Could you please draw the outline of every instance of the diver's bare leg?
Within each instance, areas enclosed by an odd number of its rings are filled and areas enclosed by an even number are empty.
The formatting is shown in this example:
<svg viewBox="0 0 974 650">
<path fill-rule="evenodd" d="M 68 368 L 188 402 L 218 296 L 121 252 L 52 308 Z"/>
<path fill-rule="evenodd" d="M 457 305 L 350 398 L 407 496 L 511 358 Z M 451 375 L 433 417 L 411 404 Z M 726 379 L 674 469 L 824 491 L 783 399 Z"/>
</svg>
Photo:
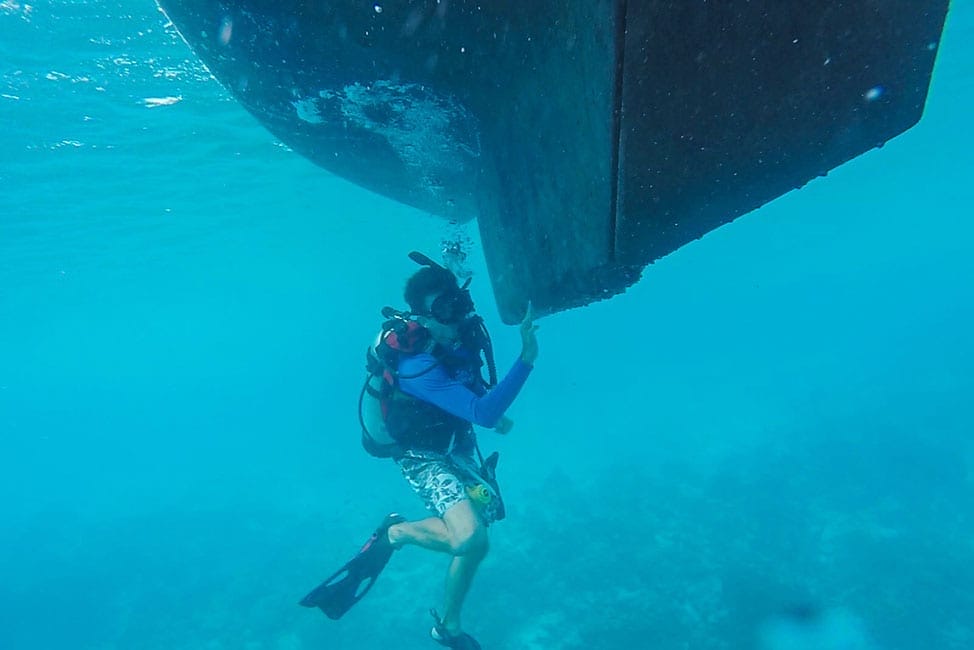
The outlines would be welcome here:
<svg viewBox="0 0 974 650">
<path fill-rule="evenodd" d="M 464 500 L 449 509 L 444 516 L 444 522 L 453 534 L 453 551 L 456 556 L 451 561 L 446 577 L 444 610 L 442 620 L 443 626 L 450 632 L 459 632 L 461 628 L 460 616 L 464 600 L 469 590 L 478 567 L 486 555 L 489 547 L 487 528 L 480 520 L 470 500 Z"/>
<path fill-rule="evenodd" d="M 418 521 L 401 523 L 390 526 L 388 532 L 389 540 L 396 549 L 405 545 L 412 545 L 457 556 L 465 555 L 471 552 L 476 553 L 478 545 L 486 545 L 487 530 L 477 515 L 470 500 L 464 499 L 451 507 L 442 518 L 432 517 Z"/>
<path fill-rule="evenodd" d="M 419 521 L 396 524 L 390 527 L 388 533 L 389 539 L 395 549 L 408 544 L 419 546 L 426 549 L 445 553 L 451 553 L 453 547 L 450 533 L 442 518 L 431 517 Z"/>
<path fill-rule="evenodd" d="M 487 553 L 488 546 L 486 541 L 477 548 L 476 552 L 472 551 L 465 555 L 454 557 L 451 561 L 447 574 L 445 595 L 444 614 L 442 618 L 442 624 L 451 634 L 461 631 L 461 610 L 477 569 Z"/>
<path fill-rule="evenodd" d="M 478 568 L 489 550 L 487 527 L 481 522 L 469 500 L 463 500 L 451 507 L 442 519 L 433 517 L 415 522 L 406 522 L 390 526 L 388 534 L 391 542 L 396 548 L 409 544 L 453 555 L 446 577 L 444 612 L 441 623 L 450 633 L 458 633 L 461 628 L 460 616 L 463 603 Z"/>
</svg>

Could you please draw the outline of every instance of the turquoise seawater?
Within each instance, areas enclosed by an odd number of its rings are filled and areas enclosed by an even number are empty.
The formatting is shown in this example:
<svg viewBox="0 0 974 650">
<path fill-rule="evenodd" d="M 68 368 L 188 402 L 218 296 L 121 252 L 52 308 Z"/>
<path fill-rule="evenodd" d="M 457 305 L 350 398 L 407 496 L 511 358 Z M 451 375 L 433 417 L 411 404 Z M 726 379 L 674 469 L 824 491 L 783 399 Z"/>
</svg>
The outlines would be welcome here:
<svg viewBox="0 0 974 650">
<path fill-rule="evenodd" d="M 410 548 L 397 555 L 368 598 L 338 623 L 296 605 L 297 599 L 351 555 L 385 512 L 424 513 L 394 467 L 361 452 L 355 409 L 366 346 L 376 333 L 381 305 L 399 305 L 411 248 L 434 253 L 455 228 L 346 183 L 303 160 L 265 131 L 212 80 L 149 0 L 1 0 L 0 19 L 0 648 L 14 650 L 430 648 L 428 608 L 439 603 L 445 559 Z M 974 647 L 974 251 L 974 128 L 974 4 L 954 0 L 924 116 L 917 128 L 661 260 L 624 296 L 541 320 L 538 366 L 510 414 L 517 424 L 508 438 L 482 433 L 484 448 L 497 449 L 510 518 L 493 529 L 493 548 L 471 592 L 464 623 L 488 650 L 614 648 L 966 649 Z M 491 327 L 502 368 L 518 351 L 517 331 L 499 324 L 480 253 L 473 253 L 474 296 Z M 815 629 L 811 641 L 768 632 L 780 615 L 798 607 Z"/>
</svg>

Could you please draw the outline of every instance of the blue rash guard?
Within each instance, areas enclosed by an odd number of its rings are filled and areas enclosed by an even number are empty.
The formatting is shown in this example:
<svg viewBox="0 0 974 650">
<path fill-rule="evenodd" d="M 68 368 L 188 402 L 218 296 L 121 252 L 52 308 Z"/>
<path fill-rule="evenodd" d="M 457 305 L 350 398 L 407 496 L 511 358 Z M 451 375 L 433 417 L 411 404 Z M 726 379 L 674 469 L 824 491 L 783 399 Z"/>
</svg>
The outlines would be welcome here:
<svg viewBox="0 0 974 650">
<path fill-rule="evenodd" d="M 399 366 L 399 387 L 402 392 L 435 406 L 455 416 L 477 425 L 490 428 L 494 427 L 514 401 L 533 367 L 525 362 L 519 356 L 507 374 L 493 389 L 486 392 L 476 374 L 461 371 L 454 376 L 429 353 L 421 353 L 401 359 Z"/>
</svg>

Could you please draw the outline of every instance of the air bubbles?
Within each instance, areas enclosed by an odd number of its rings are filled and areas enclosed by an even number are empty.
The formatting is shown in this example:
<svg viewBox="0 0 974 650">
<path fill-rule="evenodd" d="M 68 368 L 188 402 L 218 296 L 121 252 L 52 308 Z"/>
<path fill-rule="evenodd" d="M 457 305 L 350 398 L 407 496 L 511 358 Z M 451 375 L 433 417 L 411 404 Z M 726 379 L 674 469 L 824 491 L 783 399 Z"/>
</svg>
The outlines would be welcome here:
<svg viewBox="0 0 974 650">
<path fill-rule="evenodd" d="M 380 14 L 382 13 L 383 9 L 381 5 L 376 3 L 373 7 L 375 13 Z"/>
</svg>

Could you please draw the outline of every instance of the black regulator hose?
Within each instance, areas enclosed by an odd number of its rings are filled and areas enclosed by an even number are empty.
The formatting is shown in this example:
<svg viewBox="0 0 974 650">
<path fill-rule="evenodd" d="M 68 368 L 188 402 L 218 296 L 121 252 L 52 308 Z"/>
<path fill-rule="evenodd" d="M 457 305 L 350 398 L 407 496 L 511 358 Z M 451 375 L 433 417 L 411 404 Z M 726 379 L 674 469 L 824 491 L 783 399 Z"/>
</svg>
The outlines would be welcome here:
<svg viewBox="0 0 974 650">
<path fill-rule="evenodd" d="M 492 341 L 483 319 L 478 316 L 478 323 L 477 324 L 479 332 L 480 345 L 484 353 L 486 364 L 488 369 L 489 381 L 489 386 L 493 387 L 497 385 L 498 381 L 495 361 L 493 351 Z"/>
</svg>

